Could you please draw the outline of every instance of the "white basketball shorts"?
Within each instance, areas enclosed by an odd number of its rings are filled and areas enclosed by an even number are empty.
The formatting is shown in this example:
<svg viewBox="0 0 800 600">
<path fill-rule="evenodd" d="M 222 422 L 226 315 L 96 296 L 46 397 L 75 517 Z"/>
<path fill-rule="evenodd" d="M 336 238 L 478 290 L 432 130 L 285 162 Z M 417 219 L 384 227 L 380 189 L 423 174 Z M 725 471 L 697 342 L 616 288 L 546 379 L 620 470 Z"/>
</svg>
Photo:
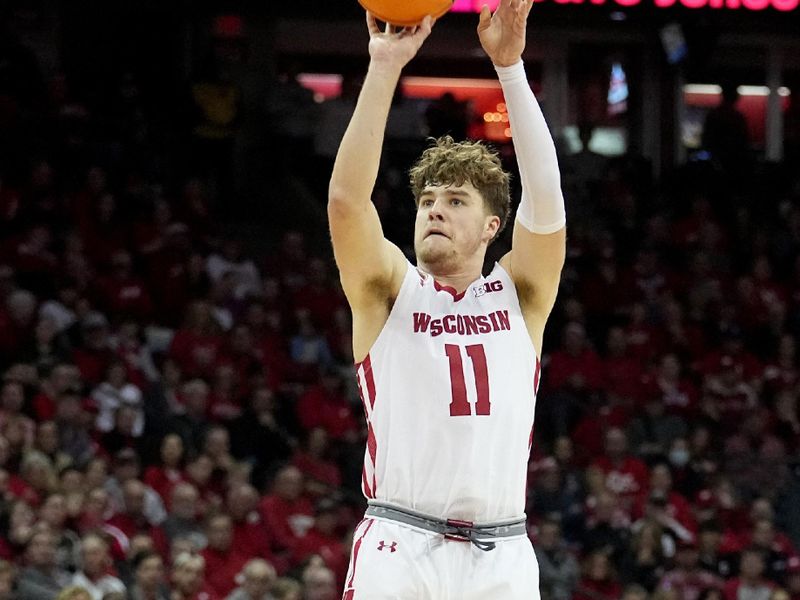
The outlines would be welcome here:
<svg viewBox="0 0 800 600">
<path fill-rule="evenodd" d="M 484 551 L 467 541 L 446 539 L 443 535 L 392 521 L 367 516 L 355 529 L 343 600 L 539 600 L 539 575 L 538 566 L 531 542 L 525 535 L 492 540 L 496 542 L 494 550 Z"/>
</svg>

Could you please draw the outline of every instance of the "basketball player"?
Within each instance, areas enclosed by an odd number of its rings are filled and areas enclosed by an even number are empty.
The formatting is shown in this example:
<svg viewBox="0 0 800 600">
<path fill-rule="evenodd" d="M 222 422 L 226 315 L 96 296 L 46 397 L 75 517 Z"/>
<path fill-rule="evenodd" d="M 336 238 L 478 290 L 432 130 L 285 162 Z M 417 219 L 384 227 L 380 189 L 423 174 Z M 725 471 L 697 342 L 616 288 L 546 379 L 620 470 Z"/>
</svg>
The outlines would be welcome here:
<svg viewBox="0 0 800 600">
<path fill-rule="evenodd" d="M 416 207 L 414 243 L 417 265 L 411 264 L 398 247 L 386 240 L 371 195 L 377 174 L 387 117 L 402 68 L 414 57 L 433 27 L 429 17 L 418 28 L 384 29 L 368 14 L 370 65 L 352 118 L 341 142 L 330 181 L 328 209 L 331 236 L 341 281 L 353 315 L 353 347 L 368 426 L 362 487 L 369 504 L 364 519 L 355 530 L 344 599 L 510 600 L 538 598 L 538 568 L 525 526 L 524 503 L 543 330 L 555 299 L 565 255 L 565 214 L 555 147 L 521 62 L 532 0 L 503 0 L 494 13 L 484 6 L 478 25 L 479 40 L 496 69 L 507 104 L 523 192 L 513 229 L 512 249 L 483 277 L 482 270 L 487 247 L 502 231 L 510 212 L 509 174 L 503 170 L 498 156 L 482 143 L 439 138 L 409 171 Z"/>
</svg>

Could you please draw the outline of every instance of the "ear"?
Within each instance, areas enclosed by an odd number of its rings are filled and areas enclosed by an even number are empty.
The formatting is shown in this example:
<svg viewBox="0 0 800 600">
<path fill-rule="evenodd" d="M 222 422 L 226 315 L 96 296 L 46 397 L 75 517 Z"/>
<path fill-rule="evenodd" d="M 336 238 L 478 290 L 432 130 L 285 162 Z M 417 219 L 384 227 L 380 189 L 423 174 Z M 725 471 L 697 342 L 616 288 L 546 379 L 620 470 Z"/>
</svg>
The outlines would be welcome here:
<svg viewBox="0 0 800 600">
<path fill-rule="evenodd" d="M 497 233 L 500 227 L 501 222 L 499 216 L 495 215 L 488 215 L 485 220 L 483 240 L 488 243 L 493 240 Z"/>
</svg>

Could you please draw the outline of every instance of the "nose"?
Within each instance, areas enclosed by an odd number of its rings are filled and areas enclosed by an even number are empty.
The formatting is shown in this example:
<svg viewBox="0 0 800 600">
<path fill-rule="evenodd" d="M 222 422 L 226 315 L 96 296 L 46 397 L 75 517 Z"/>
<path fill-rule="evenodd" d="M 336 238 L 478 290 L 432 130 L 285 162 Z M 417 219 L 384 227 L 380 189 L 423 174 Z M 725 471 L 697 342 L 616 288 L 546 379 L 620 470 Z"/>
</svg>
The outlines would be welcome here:
<svg viewBox="0 0 800 600">
<path fill-rule="evenodd" d="M 436 200 L 430 208 L 428 214 L 428 221 L 443 220 L 443 213 L 441 209 L 442 205 L 441 200 Z"/>
</svg>

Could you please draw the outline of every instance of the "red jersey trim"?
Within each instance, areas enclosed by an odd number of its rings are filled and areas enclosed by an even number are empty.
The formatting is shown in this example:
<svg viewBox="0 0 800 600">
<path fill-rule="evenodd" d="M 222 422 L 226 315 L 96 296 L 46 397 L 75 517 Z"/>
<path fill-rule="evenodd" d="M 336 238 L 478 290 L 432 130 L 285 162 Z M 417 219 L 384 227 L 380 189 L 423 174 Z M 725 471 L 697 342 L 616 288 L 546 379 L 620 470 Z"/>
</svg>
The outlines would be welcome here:
<svg viewBox="0 0 800 600">
<path fill-rule="evenodd" d="M 353 586 L 356 570 L 358 556 L 362 542 L 375 520 L 370 519 L 367 524 L 363 532 L 356 541 L 353 547 L 353 552 L 350 577 L 347 583 L 346 589 L 343 596 L 343 600 L 351 600 L 354 596 L 355 590 Z"/>
<path fill-rule="evenodd" d="M 441 284 L 434 279 L 433 282 L 434 288 L 437 292 L 442 291 L 446 292 L 452 295 L 454 301 L 457 302 L 464 298 L 466 291 L 458 293 L 453 287 L 444 285 Z"/>
</svg>

